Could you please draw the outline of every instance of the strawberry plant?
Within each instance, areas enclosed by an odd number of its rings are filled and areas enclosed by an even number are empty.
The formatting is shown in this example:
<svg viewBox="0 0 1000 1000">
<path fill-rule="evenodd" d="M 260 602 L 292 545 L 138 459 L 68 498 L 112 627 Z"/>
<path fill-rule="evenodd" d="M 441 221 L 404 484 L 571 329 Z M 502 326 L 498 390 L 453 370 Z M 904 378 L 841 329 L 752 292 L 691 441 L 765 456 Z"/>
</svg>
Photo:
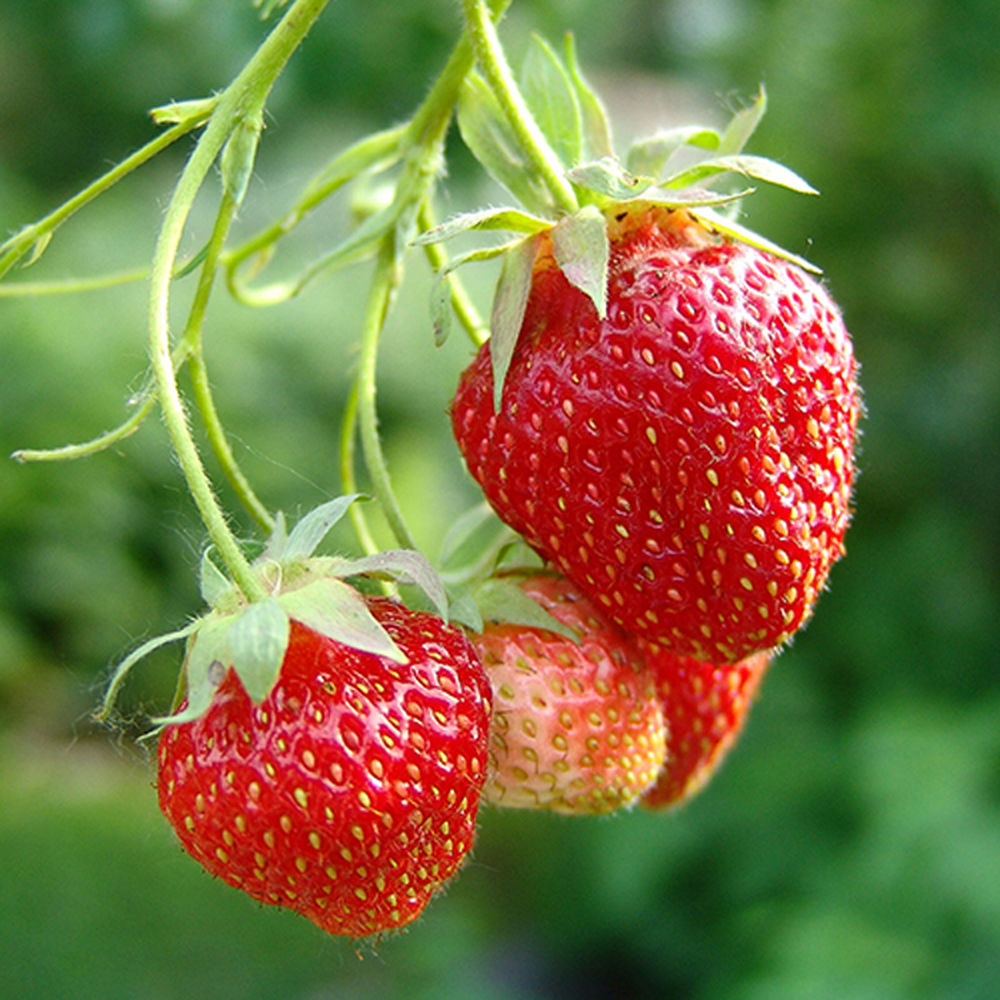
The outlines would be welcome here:
<svg viewBox="0 0 1000 1000">
<path fill-rule="evenodd" d="M 22 463 L 82 458 L 113 447 L 157 410 L 207 536 L 199 577 L 205 609 L 186 626 L 143 644 L 116 668 L 96 718 L 113 725 L 120 687 L 149 651 L 184 641 L 175 705 L 150 721 L 148 737 L 159 739 L 158 803 L 187 851 L 209 871 L 258 900 L 294 909 L 332 933 L 360 937 L 402 927 L 414 919 L 472 851 L 481 802 L 582 814 L 681 802 L 705 782 L 737 735 L 765 667 L 808 619 L 842 549 L 849 516 L 860 401 L 850 335 L 813 266 L 745 227 L 736 216 L 758 182 L 814 194 L 793 170 L 743 150 L 766 108 L 763 90 L 723 128 L 680 126 L 637 141 L 619 157 L 606 110 L 579 67 L 571 37 L 562 52 L 534 37 L 515 75 L 496 30 L 510 0 L 462 0 L 464 24 L 449 60 L 409 119 L 336 150 L 286 211 L 246 240 L 233 240 L 232 226 L 248 194 L 272 88 L 327 0 L 257 3 L 277 22 L 234 81 L 211 97 L 171 103 L 151 112 L 160 134 L 60 207 L 0 244 L 0 277 L 40 259 L 59 227 L 114 184 L 184 137 L 196 138 L 166 205 L 146 280 L 148 377 L 122 425 L 84 443 L 16 452 Z M 338 497 L 310 512 L 289 529 L 239 466 L 211 387 L 205 349 L 208 305 L 220 282 L 243 305 L 271 308 L 317 289 L 326 274 L 362 263 L 369 265 L 354 382 L 341 423 Z M 490 507 L 469 512 L 437 560 L 420 551 L 392 482 L 378 428 L 377 374 L 380 340 L 405 271 L 421 252 L 436 275 L 420 352 L 460 325 L 476 352 L 451 401 L 451 427 L 461 454 Z M 344 189 L 355 196 L 355 225 L 292 277 L 269 278 L 269 264 L 304 219 Z M 451 124 L 482 169 L 517 202 L 437 220 Z M 496 259 L 500 273 L 487 322 L 461 281 L 460 266 Z M 197 441 L 204 441 L 260 539 L 238 539 Z M 196 200 L 210 195 L 216 210 L 210 232 L 197 253 L 182 255 Z M 329 530 L 349 517 L 358 552 L 323 554 Z M 511 235 L 449 257 L 447 241 L 483 232 Z M 362 479 L 395 543 L 383 547 L 360 489 Z M 175 283 L 189 274 L 197 279 L 180 325 Z M 104 287 L 116 279 L 98 275 L 73 287 Z"/>
</svg>

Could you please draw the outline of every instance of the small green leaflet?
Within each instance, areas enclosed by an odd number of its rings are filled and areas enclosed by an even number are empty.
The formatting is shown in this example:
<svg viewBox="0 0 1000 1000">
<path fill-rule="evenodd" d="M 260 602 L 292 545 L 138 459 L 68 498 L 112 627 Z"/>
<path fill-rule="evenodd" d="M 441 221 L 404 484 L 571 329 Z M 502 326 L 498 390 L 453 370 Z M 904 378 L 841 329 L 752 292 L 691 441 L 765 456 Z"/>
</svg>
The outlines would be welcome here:
<svg viewBox="0 0 1000 1000">
<path fill-rule="evenodd" d="M 351 494 L 338 497 L 312 510 L 299 520 L 289 535 L 278 558 L 288 560 L 307 558 L 313 554 L 318 546 L 334 525 L 340 521 L 352 503 L 360 498 L 360 494 Z"/>
<path fill-rule="evenodd" d="M 552 216 L 556 215 L 556 207 L 546 186 L 540 179 L 521 150 L 520 143 L 491 88 L 478 73 L 473 72 L 466 77 L 460 93 L 457 118 L 462 139 L 474 156 L 495 181 L 504 187 L 520 202 L 535 214 Z"/>
<path fill-rule="evenodd" d="M 784 187 L 799 193 L 814 194 L 819 193 L 795 172 L 774 161 L 764 157 L 743 154 L 739 155 L 724 156 L 702 161 L 660 181 L 659 186 L 670 189 L 685 188 L 729 172 L 734 172 L 747 177 Z"/>
<path fill-rule="evenodd" d="M 581 113 L 583 146 L 582 157 L 589 160 L 610 156 L 614 153 L 610 121 L 603 103 L 584 78 L 580 70 L 577 58 L 574 37 L 567 33 L 564 45 L 565 63 L 571 80 L 575 90 Z"/>
<path fill-rule="evenodd" d="M 278 678 L 288 644 L 290 624 L 288 614 L 274 598 L 252 603 L 233 619 L 226 634 L 232 664 L 251 700 L 257 705 L 267 697 Z"/>
<path fill-rule="evenodd" d="M 491 319 L 491 337 L 488 341 L 494 380 L 494 405 L 496 412 L 500 409 L 503 386 L 517 342 L 524 316 L 529 295 L 534 261 L 537 253 L 539 236 L 535 235 L 522 240 L 504 256 L 493 304 Z"/>
<path fill-rule="evenodd" d="M 552 230 L 553 251 L 556 262 L 568 281 L 591 299 L 601 319 L 606 316 L 607 296 L 607 273 L 610 251 L 606 223 L 603 215 L 596 206 L 588 205 L 576 213 L 561 220 Z"/>
<path fill-rule="evenodd" d="M 699 218 L 708 229 L 768 252 L 793 263 L 812 273 L 821 273 L 821 269 L 806 259 L 786 250 L 749 229 L 730 219 L 724 218 L 708 207 L 700 206 L 691 209 L 692 214 Z"/>
<path fill-rule="evenodd" d="M 625 160 L 625 167 L 632 175 L 657 177 L 661 175 L 669 159 L 682 147 L 689 146 L 710 150 L 717 150 L 721 137 L 715 129 L 699 126 L 688 126 L 664 131 L 636 140 L 628 150 Z"/>
<path fill-rule="evenodd" d="M 408 662 L 405 655 L 371 613 L 361 595 L 351 586 L 333 577 L 323 577 L 296 590 L 288 591 L 275 599 L 291 618 L 334 640 L 362 651 L 386 657 L 400 663 Z"/>
<path fill-rule="evenodd" d="M 200 565 L 199 578 L 200 593 L 205 604 L 213 608 L 218 608 L 234 590 L 233 586 L 229 580 L 216 565 L 211 557 L 213 550 L 210 546 L 203 554 Z"/>
<path fill-rule="evenodd" d="M 495 246 L 476 249 L 453 259 L 436 274 L 431 293 L 431 310 L 436 346 L 442 346 L 449 334 L 452 320 L 451 303 L 451 291 L 449 277 L 454 270 L 466 263 L 492 259 L 503 255 L 518 246 L 522 240 L 517 239 Z"/>
<path fill-rule="evenodd" d="M 241 117 L 234 126 L 226 143 L 221 152 L 219 162 L 224 189 L 236 206 L 240 205 L 245 195 L 254 168 L 260 136 L 263 125 L 262 119 L 258 117 L 253 119 Z"/>
<path fill-rule="evenodd" d="M 418 245 L 447 241 L 466 232 L 486 230 L 497 230 L 533 234 L 552 227 L 551 221 L 513 207 L 490 208 L 458 214 L 419 235 L 413 242 Z"/>
<path fill-rule="evenodd" d="M 474 592 L 474 599 L 484 620 L 502 624 L 515 624 L 552 631 L 574 642 L 579 643 L 579 637 L 550 614 L 509 579 L 494 577 L 483 582 Z"/>
<path fill-rule="evenodd" d="M 572 81 L 554 51 L 539 35 L 532 35 L 521 71 L 520 86 L 525 102 L 541 131 L 564 167 L 575 166 L 581 158 L 583 146 L 581 110 Z"/>
<path fill-rule="evenodd" d="M 637 197 L 655 184 L 655 177 L 635 176 L 625 169 L 617 159 L 609 156 L 574 168 L 566 174 L 573 184 L 606 199 L 614 201 L 622 201 Z"/>
<path fill-rule="evenodd" d="M 762 84 L 756 97 L 750 106 L 735 113 L 723 132 L 717 148 L 720 155 L 731 155 L 740 153 L 755 130 L 766 110 L 767 102 L 765 89 Z"/>
<path fill-rule="evenodd" d="M 153 722 L 158 725 L 175 724 L 198 718 L 206 711 L 217 688 L 224 678 L 231 661 L 227 635 L 233 621 L 232 616 L 208 616 L 197 623 L 197 628 L 189 642 L 183 668 L 184 672 L 187 706 L 180 712 L 172 716 L 155 718 Z"/>
<path fill-rule="evenodd" d="M 363 557 L 346 559 L 332 559 L 326 569 L 332 575 L 340 576 L 369 575 L 386 576 L 401 583 L 406 583 L 418 586 L 432 602 L 440 617 L 447 620 L 448 614 L 448 600 L 443 583 L 431 564 L 420 552 L 412 549 L 394 549 Z"/>
</svg>

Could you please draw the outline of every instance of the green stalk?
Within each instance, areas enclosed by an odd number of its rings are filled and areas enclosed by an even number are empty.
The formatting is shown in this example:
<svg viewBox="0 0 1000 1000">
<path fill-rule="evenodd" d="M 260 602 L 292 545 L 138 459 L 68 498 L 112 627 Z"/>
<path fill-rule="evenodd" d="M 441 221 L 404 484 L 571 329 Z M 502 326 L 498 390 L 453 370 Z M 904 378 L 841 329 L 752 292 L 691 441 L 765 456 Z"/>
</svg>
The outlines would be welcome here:
<svg viewBox="0 0 1000 1000">
<path fill-rule="evenodd" d="M 242 120 L 259 120 L 267 96 L 281 70 L 329 0 L 296 0 L 231 85 L 223 92 L 203 134 L 186 165 L 169 202 L 154 252 L 148 308 L 150 361 L 157 386 L 164 422 L 187 485 L 209 534 L 234 581 L 248 601 L 261 600 L 268 595 L 236 541 L 216 497 L 188 425 L 185 409 L 178 388 L 170 351 L 169 318 L 170 285 L 179 245 L 196 196 L 235 125 Z"/>
<path fill-rule="evenodd" d="M 204 318 L 222 250 L 237 208 L 237 202 L 230 190 L 224 190 L 211 235 L 206 248 L 198 285 L 193 298 L 181 344 L 188 358 L 188 368 L 196 404 L 209 442 L 223 472 L 241 503 L 261 528 L 268 532 L 274 528 L 274 519 L 255 493 L 236 460 L 216 408 L 204 360 L 203 337 Z"/>
<path fill-rule="evenodd" d="M 19 231 L 0 246 L 0 279 L 8 272 L 17 261 L 41 241 L 47 240 L 58 227 L 70 217 L 130 173 L 147 162 L 184 135 L 203 125 L 212 108 L 207 104 L 205 112 L 186 119 L 163 132 L 124 160 L 119 163 L 48 215 Z"/>
<path fill-rule="evenodd" d="M 479 65 L 502 108 L 524 151 L 552 194 L 558 206 L 570 215 L 580 208 L 574 190 L 565 177 L 559 160 L 537 125 L 522 97 L 507 62 L 494 25 L 484 0 L 462 0 L 468 27 L 472 34 Z"/>
</svg>

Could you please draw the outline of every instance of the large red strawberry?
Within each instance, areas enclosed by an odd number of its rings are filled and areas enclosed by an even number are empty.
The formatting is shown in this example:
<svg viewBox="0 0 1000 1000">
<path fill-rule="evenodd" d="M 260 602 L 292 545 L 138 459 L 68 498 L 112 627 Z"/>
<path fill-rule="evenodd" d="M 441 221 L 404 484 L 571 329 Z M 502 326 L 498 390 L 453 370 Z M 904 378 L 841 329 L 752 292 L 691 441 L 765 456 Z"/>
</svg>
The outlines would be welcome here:
<svg viewBox="0 0 1000 1000">
<path fill-rule="evenodd" d="M 262 902 L 296 909 L 329 933 L 362 936 L 402 926 L 413 920 L 463 861 L 473 841 L 475 819 L 486 774 L 490 685 L 465 634 L 432 615 L 412 611 L 385 598 L 368 598 L 368 609 L 408 659 L 405 664 L 339 643 L 294 621 L 277 683 L 259 705 L 254 706 L 235 673 L 230 669 L 202 717 L 166 727 L 159 746 L 159 802 L 186 850 L 210 872 Z"/>
<path fill-rule="evenodd" d="M 522 591 L 575 636 L 575 640 L 545 628 L 518 624 L 490 624 L 472 638 L 494 687 L 494 707 L 489 774 L 483 798 L 500 806 L 541 809 L 578 814 L 605 813 L 632 803 L 655 782 L 665 759 L 665 726 L 652 677 L 645 670 L 641 656 L 632 639 L 602 617 L 597 608 L 563 577 L 540 574 L 519 582 Z"/>
<path fill-rule="evenodd" d="M 700 791 L 715 772 L 742 730 L 747 714 L 771 659 L 770 652 L 758 653 L 736 664 L 715 665 L 642 644 L 647 666 L 655 681 L 667 728 L 667 763 L 655 784 L 641 799 L 644 806 L 656 808 L 679 805 Z"/>
<path fill-rule="evenodd" d="M 591 297 L 569 282 L 555 260 L 551 233 L 539 235 L 526 310 L 496 412 L 490 346 L 486 344 L 461 379 L 452 406 L 453 429 L 466 463 L 499 516 L 587 593 L 617 624 L 678 654 L 728 664 L 785 642 L 807 619 L 832 564 L 842 554 L 853 475 L 853 446 L 859 413 L 855 359 L 841 315 L 824 288 L 798 266 L 751 246 L 717 237 L 687 211 L 633 201 L 608 214 L 609 260 L 606 318 L 601 319 Z"/>
</svg>

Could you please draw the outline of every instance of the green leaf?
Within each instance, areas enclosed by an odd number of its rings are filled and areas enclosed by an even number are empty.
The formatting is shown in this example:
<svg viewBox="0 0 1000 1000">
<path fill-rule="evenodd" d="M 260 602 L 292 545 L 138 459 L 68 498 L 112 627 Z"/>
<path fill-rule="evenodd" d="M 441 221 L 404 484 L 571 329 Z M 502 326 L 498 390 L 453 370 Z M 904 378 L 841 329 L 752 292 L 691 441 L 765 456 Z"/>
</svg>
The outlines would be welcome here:
<svg viewBox="0 0 1000 1000">
<path fill-rule="evenodd" d="M 583 146 L 581 111 L 571 79 L 556 54 L 544 39 L 533 33 L 523 64 L 520 79 L 521 92 L 532 116 L 564 167 L 574 166 L 581 159 Z"/>
<path fill-rule="evenodd" d="M 612 157 L 605 158 L 581 165 L 570 170 L 567 175 L 573 184 L 606 198 L 616 201 L 628 200 L 641 194 L 655 184 L 655 177 L 636 176 L 626 170 L 618 160 Z"/>
<path fill-rule="evenodd" d="M 573 35 L 568 33 L 565 38 L 564 45 L 565 60 L 571 81 L 574 87 L 581 114 L 582 128 L 582 157 L 588 159 L 599 159 L 605 156 L 613 156 L 614 152 L 610 120 L 602 101 L 584 78 L 579 67 Z"/>
<path fill-rule="evenodd" d="M 718 152 L 723 155 L 733 155 L 741 152 L 765 113 L 767 105 L 766 93 L 762 84 L 752 104 L 734 115 L 725 129 L 718 145 Z"/>
<path fill-rule="evenodd" d="M 700 126 L 685 126 L 664 131 L 636 140 L 626 153 L 625 166 L 632 175 L 659 177 L 668 161 L 682 146 L 691 146 L 711 150 L 717 149 L 720 141 L 720 134 L 712 128 Z"/>
<path fill-rule="evenodd" d="M 560 622 L 531 598 L 511 580 L 499 577 L 487 579 L 475 590 L 473 595 L 484 620 L 500 624 L 515 624 L 552 631 L 574 642 L 579 643 L 579 636 Z"/>
<path fill-rule="evenodd" d="M 283 552 L 279 553 L 279 558 L 290 560 L 310 557 L 327 534 L 344 516 L 351 504 L 359 498 L 361 494 L 350 494 L 336 498 L 317 507 L 300 519 L 289 535 Z"/>
<path fill-rule="evenodd" d="M 494 408 L 499 412 L 503 386 L 517 342 L 529 298 L 533 268 L 540 237 L 536 235 L 522 240 L 504 256 L 491 315 L 491 335 L 488 341 L 494 382 Z"/>
<path fill-rule="evenodd" d="M 401 158 L 400 143 L 406 131 L 406 126 L 398 126 L 365 137 L 333 157 L 310 181 L 300 202 L 301 211 L 335 191 L 344 184 L 367 172 L 374 174 L 383 171 L 397 162 Z"/>
<path fill-rule="evenodd" d="M 336 576 L 367 575 L 387 576 L 402 583 L 408 583 L 419 587 L 430 599 L 441 617 L 448 618 L 448 601 L 443 583 L 431 564 L 420 552 L 410 549 L 394 549 L 354 559 L 334 559 L 329 565 L 329 572 Z"/>
<path fill-rule="evenodd" d="M 812 273 L 821 273 L 821 269 L 806 259 L 783 248 L 753 231 L 730 219 L 724 218 L 707 207 L 697 207 L 690 210 L 708 229 L 782 258 Z"/>
<path fill-rule="evenodd" d="M 799 193 L 818 194 L 816 190 L 797 174 L 781 164 L 767 158 L 745 154 L 719 157 L 702 161 L 659 182 L 659 186 L 666 188 L 684 188 L 713 177 L 730 172 L 736 173 L 790 189 Z"/>
<path fill-rule="evenodd" d="M 277 680 L 288 644 L 290 623 L 288 615 L 274 598 L 249 604 L 233 621 L 228 630 L 227 637 L 232 665 L 253 703 L 258 704 L 267 697 Z"/>
<path fill-rule="evenodd" d="M 542 216 L 556 215 L 556 208 L 546 184 L 540 179 L 523 152 L 518 138 L 511 127 L 501 106 L 487 83 L 478 73 L 473 72 L 466 77 L 459 98 L 457 120 L 463 141 L 488 174 L 531 211 Z"/>
<path fill-rule="evenodd" d="M 551 227 L 552 221 L 512 207 L 488 208 L 456 215 L 420 235 L 413 241 L 416 246 L 446 241 L 467 232 L 485 230 L 498 230 L 533 234 Z"/>
<path fill-rule="evenodd" d="M 591 299 L 601 319 L 606 316 L 607 294 L 607 273 L 610 251 L 605 218 L 598 208 L 589 204 L 576 213 L 561 220 L 552 230 L 553 252 L 556 261 L 567 280 Z"/>
<path fill-rule="evenodd" d="M 400 663 L 407 663 L 407 657 L 372 614 L 363 598 L 353 587 L 333 577 L 324 577 L 296 590 L 289 591 L 279 596 L 276 600 L 292 619 L 336 641 L 359 650 L 388 658 Z"/>
</svg>

